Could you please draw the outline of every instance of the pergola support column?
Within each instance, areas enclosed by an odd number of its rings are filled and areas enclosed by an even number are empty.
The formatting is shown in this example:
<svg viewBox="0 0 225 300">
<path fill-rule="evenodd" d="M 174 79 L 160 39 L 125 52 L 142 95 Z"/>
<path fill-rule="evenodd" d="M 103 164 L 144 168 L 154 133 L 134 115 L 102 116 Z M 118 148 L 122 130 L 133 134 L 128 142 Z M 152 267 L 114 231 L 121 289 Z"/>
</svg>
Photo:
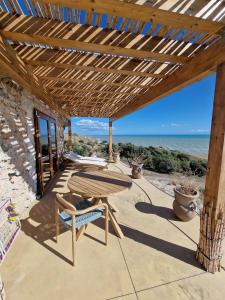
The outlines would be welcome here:
<svg viewBox="0 0 225 300">
<path fill-rule="evenodd" d="M 207 271 L 214 273 L 220 271 L 222 254 L 222 246 L 225 230 L 225 209 L 224 211 L 225 203 L 225 63 L 218 66 L 217 71 L 216 87 L 215 94 L 213 112 L 208 161 L 208 167 L 206 179 L 204 202 L 204 207 L 201 213 L 200 222 L 200 237 L 197 252 L 197 259 Z"/>
<path fill-rule="evenodd" d="M 72 130 L 71 121 L 69 118 L 68 123 L 68 151 L 72 151 Z"/>
<path fill-rule="evenodd" d="M 6 300 L 5 289 L 4 288 L 4 284 L 1 278 L 1 273 L 0 276 L 0 299 L 5 300 Z"/>
<path fill-rule="evenodd" d="M 109 161 L 112 162 L 113 160 L 113 155 L 112 140 L 112 122 L 109 118 Z"/>
</svg>

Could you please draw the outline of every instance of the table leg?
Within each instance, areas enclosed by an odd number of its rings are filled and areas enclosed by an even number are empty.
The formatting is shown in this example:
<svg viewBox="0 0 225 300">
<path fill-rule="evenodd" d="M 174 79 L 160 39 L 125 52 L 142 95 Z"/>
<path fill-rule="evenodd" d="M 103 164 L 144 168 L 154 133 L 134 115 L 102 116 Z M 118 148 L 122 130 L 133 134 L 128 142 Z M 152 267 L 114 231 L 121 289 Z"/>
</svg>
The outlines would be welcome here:
<svg viewBox="0 0 225 300">
<path fill-rule="evenodd" d="M 110 203 L 109 204 L 111 208 L 114 212 L 119 212 L 118 208 L 114 205 L 115 204 Z"/>
<path fill-rule="evenodd" d="M 124 236 L 124 235 L 119 225 L 113 212 L 113 210 L 110 203 L 109 202 L 107 198 L 101 198 L 101 201 L 107 204 L 109 209 L 109 218 L 111 222 L 115 232 L 118 237 L 123 238 Z"/>
<path fill-rule="evenodd" d="M 101 201 L 103 199 L 99 198 L 93 198 L 93 203 L 92 201 L 93 205 L 98 205 Z"/>
<path fill-rule="evenodd" d="M 111 206 L 111 209 L 115 212 L 119 212 L 119 210 L 115 205 L 111 203 L 107 200 L 107 203 L 110 208 Z M 95 198 L 93 202 L 94 205 L 95 203 L 95 205 L 99 203 L 100 201 L 101 200 L 103 199 L 99 198 Z M 104 202 L 106 202 L 105 200 Z"/>
</svg>

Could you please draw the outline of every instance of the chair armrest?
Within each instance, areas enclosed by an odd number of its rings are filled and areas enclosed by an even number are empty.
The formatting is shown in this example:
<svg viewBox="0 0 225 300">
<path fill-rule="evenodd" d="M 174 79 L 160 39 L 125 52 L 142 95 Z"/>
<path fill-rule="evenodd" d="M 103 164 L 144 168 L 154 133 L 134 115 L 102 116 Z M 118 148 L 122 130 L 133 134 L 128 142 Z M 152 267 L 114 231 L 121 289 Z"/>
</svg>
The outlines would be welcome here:
<svg viewBox="0 0 225 300">
<path fill-rule="evenodd" d="M 73 216 L 81 215 L 87 213 L 96 209 L 101 209 L 108 210 L 108 208 L 107 204 L 103 203 L 99 203 L 101 204 L 94 205 L 85 209 L 77 211 L 73 211 L 66 209 L 65 208 L 65 212 L 66 212 L 72 216 L 75 215 Z"/>
</svg>

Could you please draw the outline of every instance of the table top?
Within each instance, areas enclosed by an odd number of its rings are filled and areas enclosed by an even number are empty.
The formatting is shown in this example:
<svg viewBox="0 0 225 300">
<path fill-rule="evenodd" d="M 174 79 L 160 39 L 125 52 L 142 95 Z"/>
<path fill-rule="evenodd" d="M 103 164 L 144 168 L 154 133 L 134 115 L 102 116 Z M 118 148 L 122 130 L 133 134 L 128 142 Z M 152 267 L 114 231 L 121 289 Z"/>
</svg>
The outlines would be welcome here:
<svg viewBox="0 0 225 300">
<path fill-rule="evenodd" d="M 116 194 L 130 188 L 132 184 L 132 180 L 129 176 L 119 173 L 111 171 L 105 170 L 88 170 L 84 171 L 79 171 L 73 174 L 68 181 L 68 187 L 71 192 L 75 193 L 84 197 L 107 197 L 111 195 Z"/>
</svg>

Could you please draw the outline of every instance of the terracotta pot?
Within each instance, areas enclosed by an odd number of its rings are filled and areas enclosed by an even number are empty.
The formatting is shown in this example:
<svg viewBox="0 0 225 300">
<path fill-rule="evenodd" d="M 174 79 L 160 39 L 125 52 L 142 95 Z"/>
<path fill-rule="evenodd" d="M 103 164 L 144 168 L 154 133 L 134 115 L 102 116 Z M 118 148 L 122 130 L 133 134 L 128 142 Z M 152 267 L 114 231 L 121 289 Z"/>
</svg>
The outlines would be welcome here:
<svg viewBox="0 0 225 300">
<path fill-rule="evenodd" d="M 137 179 L 143 178 L 142 177 L 142 170 L 143 164 L 132 164 L 132 178 Z"/>
<path fill-rule="evenodd" d="M 176 215 L 180 220 L 185 221 L 189 221 L 193 219 L 196 215 L 196 210 L 197 206 L 196 201 L 199 196 L 199 194 L 196 190 L 196 195 L 187 195 L 182 193 L 175 188 L 174 191 L 175 195 L 175 199 L 173 203 L 173 208 Z"/>
<path fill-rule="evenodd" d="M 115 163 L 120 161 L 120 153 L 118 152 L 113 152 L 112 157 L 113 155 L 113 160 Z"/>
</svg>

